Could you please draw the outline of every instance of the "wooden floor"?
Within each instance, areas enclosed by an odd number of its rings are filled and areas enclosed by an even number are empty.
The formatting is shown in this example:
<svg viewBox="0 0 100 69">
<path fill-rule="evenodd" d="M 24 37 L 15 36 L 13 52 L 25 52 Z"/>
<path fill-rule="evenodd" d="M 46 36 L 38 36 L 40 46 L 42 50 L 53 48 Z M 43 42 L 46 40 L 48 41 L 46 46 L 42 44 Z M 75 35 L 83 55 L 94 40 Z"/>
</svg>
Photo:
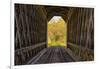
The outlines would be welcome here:
<svg viewBox="0 0 100 69">
<path fill-rule="evenodd" d="M 40 52 L 27 63 L 28 64 L 39 64 L 52 63 L 57 63 L 66 62 L 70 62 L 74 61 L 72 57 L 69 55 L 64 47 L 56 46 L 52 46 L 44 49 Z"/>
</svg>

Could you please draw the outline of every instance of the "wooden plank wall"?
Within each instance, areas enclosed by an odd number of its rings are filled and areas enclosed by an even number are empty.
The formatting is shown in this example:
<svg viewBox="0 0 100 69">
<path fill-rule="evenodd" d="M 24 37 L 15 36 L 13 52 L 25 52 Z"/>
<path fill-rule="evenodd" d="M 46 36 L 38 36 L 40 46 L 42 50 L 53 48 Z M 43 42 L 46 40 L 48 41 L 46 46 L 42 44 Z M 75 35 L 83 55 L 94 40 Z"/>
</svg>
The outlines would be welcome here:
<svg viewBox="0 0 100 69">
<path fill-rule="evenodd" d="M 15 4 L 15 11 L 14 9 L 15 13 L 14 17 L 15 19 L 15 34 L 14 32 L 15 36 L 15 46 L 14 44 L 15 48 L 15 65 L 20 65 L 24 64 L 30 59 L 34 56 L 40 51 L 44 48 L 48 47 L 46 45 L 46 38 L 47 32 L 46 34 L 47 28 L 46 30 L 47 26 L 47 20 L 44 12 L 43 7 L 33 5 Z M 36 45 L 38 44 L 41 46 Z M 41 45 L 39 44 L 40 42 L 41 44 Z"/>
<path fill-rule="evenodd" d="M 88 50 L 86 51 L 85 49 L 91 49 L 93 52 L 94 48 L 94 9 L 92 8 L 73 8 L 75 9 L 71 12 L 73 12 L 69 20 L 68 19 L 67 29 L 68 27 L 67 31 L 68 39 L 67 38 L 68 47 L 71 48 L 74 53 L 79 56 L 81 55 L 81 57 L 85 60 L 91 60 L 90 56 L 91 58 L 92 56 L 92 61 L 94 56 L 93 53 L 91 54 L 90 50 Z M 78 46 L 78 48 L 77 47 L 74 47 L 76 46 Z M 85 53 L 86 55 L 84 58 Z M 78 50 L 78 49 L 79 47 L 79 51 Z M 83 47 L 84 49 L 82 49 Z M 73 45 L 74 45 L 76 45 L 74 46 Z M 76 49 L 73 49 L 74 48 Z M 76 52 L 78 53 L 75 53 Z"/>
</svg>

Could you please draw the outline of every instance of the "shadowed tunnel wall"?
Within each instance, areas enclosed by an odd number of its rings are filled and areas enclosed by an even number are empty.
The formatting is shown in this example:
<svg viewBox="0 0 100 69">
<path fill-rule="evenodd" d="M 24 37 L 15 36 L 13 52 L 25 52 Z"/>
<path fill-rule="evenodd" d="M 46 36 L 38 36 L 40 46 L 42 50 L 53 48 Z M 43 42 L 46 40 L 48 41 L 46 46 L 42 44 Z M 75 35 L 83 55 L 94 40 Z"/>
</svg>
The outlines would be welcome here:
<svg viewBox="0 0 100 69">
<path fill-rule="evenodd" d="M 73 8 L 75 9 L 71 12 L 73 12 L 69 20 L 68 19 L 67 29 L 68 27 L 67 31 L 68 39 L 67 38 L 68 47 L 77 55 L 81 57 L 82 57 L 83 60 L 93 60 L 93 56 L 94 44 L 94 9 L 92 8 Z"/>
<path fill-rule="evenodd" d="M 15 4 L 15 17 L 14 15 L 15 19 L 15 60 L 16 58 L 15 63 L 15 65 L 22 64 L 24 64 L 35 55 L 41 50 L 42 50 L 42 49 L 47 47 L 46 44 L 46 38 L 47 32 L 46 34 L 47 29 L 46 26 L 47 28 L 47 23 L 46 19 L 47 20 L 45 15 L 43 14 L 45 14 L 42 9 L 43 9 L 42 7 L 38 6 L 27 5 L 21 4 Z"/>
</svg>

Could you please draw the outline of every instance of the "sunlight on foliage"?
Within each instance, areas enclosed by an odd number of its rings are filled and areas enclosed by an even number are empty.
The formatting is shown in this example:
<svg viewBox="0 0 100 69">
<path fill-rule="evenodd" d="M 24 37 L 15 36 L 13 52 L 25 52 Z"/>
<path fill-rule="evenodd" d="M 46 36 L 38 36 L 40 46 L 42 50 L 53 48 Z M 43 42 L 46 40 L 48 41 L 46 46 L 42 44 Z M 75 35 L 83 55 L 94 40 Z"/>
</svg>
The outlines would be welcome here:
<svg viewBox="0 0 100 69">
<path fill-rule="evenodd" d="M 62 17 L 58 17 L 58 20 L 56 15 L 54 19 L 54 16 L 48 23 L 48 46 L 66 46 L 66 24 L 64 20 L 63 21 Z"/>
</svg>

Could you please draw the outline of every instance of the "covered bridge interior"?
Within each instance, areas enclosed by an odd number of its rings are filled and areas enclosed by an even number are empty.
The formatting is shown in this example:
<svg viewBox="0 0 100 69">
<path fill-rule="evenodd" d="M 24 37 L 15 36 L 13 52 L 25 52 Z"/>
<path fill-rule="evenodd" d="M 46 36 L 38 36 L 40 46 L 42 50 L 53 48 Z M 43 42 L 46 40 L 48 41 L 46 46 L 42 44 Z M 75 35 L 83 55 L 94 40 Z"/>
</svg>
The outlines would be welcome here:
<svg viewBox="0 0 100 69">
<path fill-rule="evenodd" d="M 15 57 L 14 55 L 15 61 L 15 65 L 35 64 L 46 63 L 65 62 L 80 61 L 89 61 L 94 59 L 94 10 L 93 8 L 75 7 L 71 7 L 55 6 L 39 5 L 21 4 L 15 4 L 15 8 L 14 13 L 15 11 L 14 19 L 15 31 L 14 35 L 15 43 L 14 48 Z M 54 16 L 60 16 L 64 19 L 67 24 L 67 47 L 66 49 L 56 48 L 46 48 L 48 47 L 47 40 L 47 25 L 48 21 Z M 61 52 L 60 56 L 59 53 L 57 56 L 58 51 L 60 54 Z M 58 56 L 59 56 L 61 58 L 58 58 Z M 55 54 L 52 54 L 53 53 Z"/>
</svg>

